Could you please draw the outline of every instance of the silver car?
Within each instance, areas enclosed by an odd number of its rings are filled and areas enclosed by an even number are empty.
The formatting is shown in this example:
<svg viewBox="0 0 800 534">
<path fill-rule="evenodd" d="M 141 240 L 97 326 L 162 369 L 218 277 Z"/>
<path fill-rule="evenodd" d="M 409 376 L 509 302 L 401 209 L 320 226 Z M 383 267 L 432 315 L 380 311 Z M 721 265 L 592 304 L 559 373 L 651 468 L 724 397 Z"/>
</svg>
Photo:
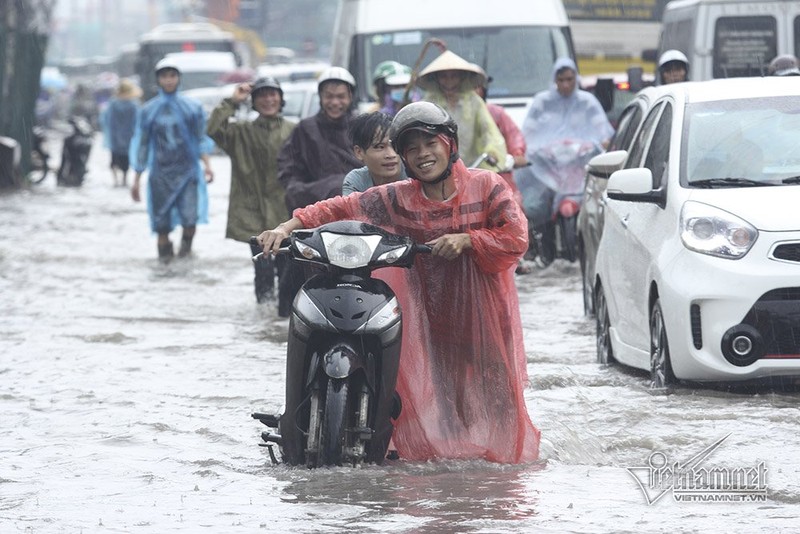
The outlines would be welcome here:
<svg viewBox="0 0 800 534">
<path fill-rule="evenodd" d="M 610 143 L 607 151 L 592 158 L 588 163 L 581 209 L 577 218 L 578 249 L 583 285 L 584 314 L 594 315 L 593 281 L 595 277 L 595 259 L 599 242 L 603 231 L 605 200 L 605 193 L 609 176 L 614 172 L 622 168 L 627 158 L 627 153 L 638 131 L 643 119 L 659 92 L 659 88 L 647 87 L 637 93 L 635 97 L 624 109 L 620 115 L 617 129 Z"/>
</svg>

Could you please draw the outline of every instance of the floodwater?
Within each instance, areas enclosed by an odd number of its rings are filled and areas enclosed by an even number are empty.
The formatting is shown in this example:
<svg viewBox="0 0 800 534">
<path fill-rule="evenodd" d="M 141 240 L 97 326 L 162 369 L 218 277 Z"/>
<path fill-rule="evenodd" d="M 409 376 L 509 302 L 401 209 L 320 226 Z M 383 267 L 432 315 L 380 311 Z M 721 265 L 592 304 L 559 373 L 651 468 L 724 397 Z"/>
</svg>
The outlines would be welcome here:
<svg viewBox="0 0 800 534">
<path fill-rule="evenodd" d="M 223 156 L 212 158 L 218 181 L 211 185 L 211 225 L 199 227 L 194 258 L 160 266 L 143 205 L 132 203 L 126 189 L 112 187 L 107 154 L 97 142 L 87 183 L 80 189 L 56 188 L 53 177 L 40 186 L 0 196 L 0 533 L 361 532 L 427 533 L 796 531 L 800 499 L 800 448 L 797 392 L 770 386 L 738 389 L 677 387 L 671 395 L 651 395 L 646 374 L 595 364 L 593 321 L 583 317 L 577 267 L 563 263 L 518 279 L 531 385 L 525 395 L 532 418 L 543 433 L 541 461 L 529 466 L 502 466 L 481 461 L 391 462 L 381 466 L 311 470 L 271 465 L 266 450 L 258 446 L 262 426 L 249 413 L 274 410 L 282 404 L 286 320 L 278 318 L 272 306 L 257 306 L 252 293 L 252 269 L 247 245 L 223 239 L 230 166 Z M 682 465 L 725 436 L 729 436 L 700 465 L 724 470 L 751 469 L 767 492 L 765 500 L 750 502 L 679 502 L 670 490 L 651 505 L 627 468 L 647 467 L 651 457 Z M 651 499 L 659 493 L 642 481 Z"/>
</svg>

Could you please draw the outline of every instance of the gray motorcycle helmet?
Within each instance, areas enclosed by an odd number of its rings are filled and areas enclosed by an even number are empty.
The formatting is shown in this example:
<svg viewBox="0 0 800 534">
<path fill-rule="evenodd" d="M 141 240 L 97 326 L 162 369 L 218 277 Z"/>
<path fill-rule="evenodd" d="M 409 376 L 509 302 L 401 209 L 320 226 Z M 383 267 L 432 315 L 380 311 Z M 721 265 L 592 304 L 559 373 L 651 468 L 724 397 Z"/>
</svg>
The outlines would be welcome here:
<svg viewBox="0 0 800 534">
<path fill-rule="evenodd" d="M 404 161 L 405 144 L 406 134 L 415 129 L 433 135 L 443 134 L 453 139 L 455 148 L 451 151 L 447 167 L 443 173 L 437 179 L 430 183 L 435 184 L 441 182 L 451 175 L 453 164 L 459 159 L 458 146 L 457 124 L 443 108 L 431 102 L 422 101 L 409 104 L 401 109 L 394 118 L 389 130 L 390 143 Z M 412 173 L 410 167 L 406 164 L 406 172 L 409 177 L 416 178 Z"/>
<path fill-rule="evenodd" d="M 281 101 L 281 108 L 282 110 L 285 104 L 283 91 L 279 82 L 276 78 L 269 76 L 256 79 L 253 83 L 251 91 L 251 107 L 253 104 L 253 98 L 258 91 L 266 89 L 274 89 L 279 92 Z"/>
<path fill-rule="evenodd" d="M 389 132 L 390 140 L 395 150 L 402 156 L 405 147 L 404 142 L 405 134 L 412 130 L 419 130 L 434 135 L 442 133 L 452 138 L 458 146 L 457 124 L 443 108 L 431 102 L 421 101 L 408 104 L 397 113 L 392 122 Z"/>
</svg>

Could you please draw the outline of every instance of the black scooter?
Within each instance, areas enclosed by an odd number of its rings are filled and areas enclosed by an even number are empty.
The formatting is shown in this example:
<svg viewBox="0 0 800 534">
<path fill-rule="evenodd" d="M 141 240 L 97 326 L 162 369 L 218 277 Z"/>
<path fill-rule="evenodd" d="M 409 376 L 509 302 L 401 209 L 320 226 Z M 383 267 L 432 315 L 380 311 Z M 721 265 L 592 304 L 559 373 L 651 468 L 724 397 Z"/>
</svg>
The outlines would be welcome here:
<svg viewBox="0 0 800 534">
<path fill-rule="evenodd" d="M 394 427 L 391 420 L 399 416 L 401 404 L 395 389 L 399 365 L 402 330 L 402 315 L 399 304 L 392 290 L 384 281 L 371 277 L 371 271 L 384 267 L 412 267 L 416 253 L 431 251 L 429 246 L 414 243 L 410 238 L 392 234 L 369 224 L 352 221 L 338 221 L 313 229 L 297 230 L 282 244 L 281 253 L 291 254 L 291 261 L 303 262 L 321 270 L 305 282 L 295 298 L 290 319 L 287 354 L 285 411 L 279 415 L 256 413 L 251 415 L 272 429 L 261 434 L 273 462 L 279 463 L 272 446 L 278 444 L 284 464 L 313 467 L 383 462 Z"/>
<path fill-rule="evenodd" d="M 63 144 L 61 164 L 57 174 L 57 184 L 63 186 L 81 186 L 87 171 L 87 164 L 93 141 L 93 130 L 88 120 L 81 116 L 72 116 L 69 120 L 72 131 L 64 140 Z"/>
</svg>

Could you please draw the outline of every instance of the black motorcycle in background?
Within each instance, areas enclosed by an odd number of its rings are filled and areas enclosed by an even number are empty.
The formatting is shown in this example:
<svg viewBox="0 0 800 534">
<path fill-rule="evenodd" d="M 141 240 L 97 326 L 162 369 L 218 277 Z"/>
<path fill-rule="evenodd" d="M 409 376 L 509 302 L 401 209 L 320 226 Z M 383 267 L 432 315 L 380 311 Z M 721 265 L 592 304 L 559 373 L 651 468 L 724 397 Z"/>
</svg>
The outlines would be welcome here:
<svg viewBox="0 0 800 534">
<path fill-rule="evenodd" d="M 32 130 L 30 168 L 27 178 L 30 183 L 37 184 L 43 182 L 48 175 L 50 170 L 49 163 L 50 156 L 46 146 L 47 137 L 45 128 L 37 125 Z"/>
<path fill-rule="evenodd" d="M 88 158 L 91 151 L 93 139 L 93 130 L 88 120 L 81 116 L 72 116 L 68 121 L 72 131 L 64 140 L 63 144 L 61 164 L 57 173 L 57 184 L 63 186 L 71 186 L 76 187 L 82 185 L 87 169 Z"/>
<path fill-rule="evenodd" d="M 430 247 L 414 243 L 410 238 L 392 234 L 369 224 L 352 221 L 338 221 L 313 229 L 298 230 L 282 243 L 281 253 L 289 254 L 291 259 L 319 270 L 304 283 L 294 301 L 290 318 L 286 368 L 286 389 L 284 412 L 278 415 L 253 412 L 252 416 L 271 428 L 261 434 L 274 463 L 278 463 L 272 447 L 278 444 L 284 464 L 313 467 L 383 462 L 394 427 L 392 421 L 400 415 L 401 401 L 395 390 L 399 366 L 402 331 L 402 313 L 396 296 L 385 282 L 371 276 L 372 271 L 384 267 L 412 267 L 416 253 L 430 252 Z"/>
</svg>

